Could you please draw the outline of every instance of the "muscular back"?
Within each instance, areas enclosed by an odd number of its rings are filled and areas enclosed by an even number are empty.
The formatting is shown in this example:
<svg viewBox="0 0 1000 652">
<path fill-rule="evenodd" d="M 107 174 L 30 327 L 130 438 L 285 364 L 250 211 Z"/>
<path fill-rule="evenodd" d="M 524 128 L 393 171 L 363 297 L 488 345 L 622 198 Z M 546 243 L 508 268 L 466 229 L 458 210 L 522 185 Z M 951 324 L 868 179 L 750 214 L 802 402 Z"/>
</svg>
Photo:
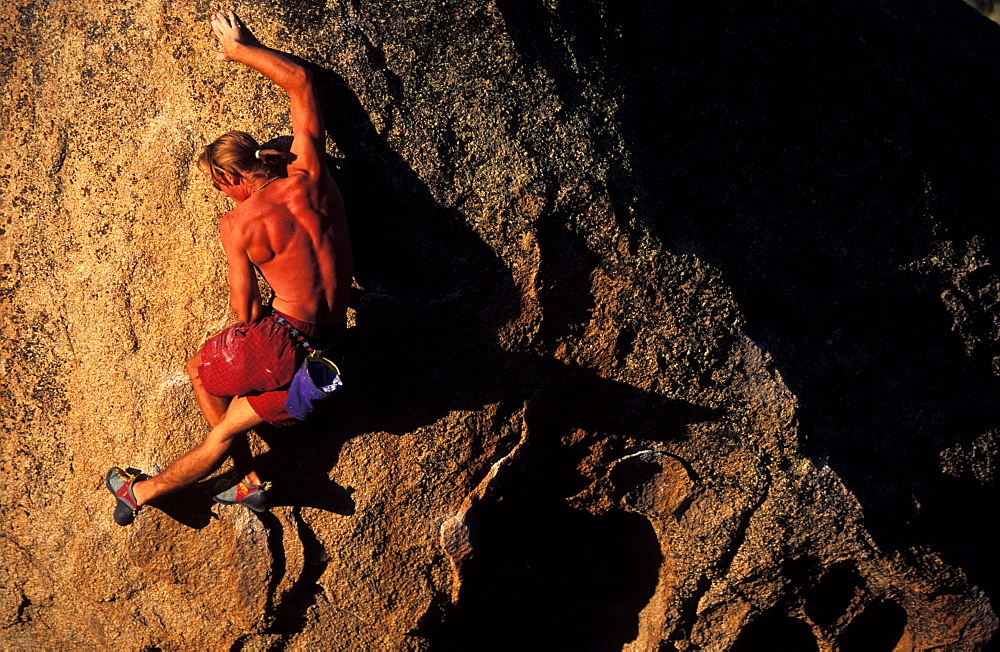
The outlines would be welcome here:
<svg viewBox="0 0 1000 652">
<path fill-rule="evenodd" d="M 314 182 L 309 175 L 292 173 L 288 178 L 279 178 L 252 195 L 224 217 L 220 225 L 222 240 L 233 273 L 233 260 L 243 258 L 258 268 L 274 291 L 273 306 L 276 310 L 308 323 L 337 323 L 345 320 L 352 275 L 351 249 L 341 193 L 327 172 Z"/>
</svg>

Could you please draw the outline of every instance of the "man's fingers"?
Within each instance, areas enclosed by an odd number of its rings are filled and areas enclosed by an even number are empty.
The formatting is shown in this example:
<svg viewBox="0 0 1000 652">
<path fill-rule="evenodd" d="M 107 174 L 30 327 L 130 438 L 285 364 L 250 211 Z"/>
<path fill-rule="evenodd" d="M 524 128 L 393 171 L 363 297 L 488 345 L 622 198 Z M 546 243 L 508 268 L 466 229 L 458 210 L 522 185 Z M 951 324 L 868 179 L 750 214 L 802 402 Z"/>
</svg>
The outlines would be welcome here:
<svg viewBox="0 0 1000 652">
<path fill-rule="evenodd" d="M 226 37 L 227 33 L 236 28 L 235 15 L 231 10 L 228 14 L 224 12 L 217 12 L 212 15 L 211 21 L 212 31 L 214 36 L 221 41 Z"/>
<path fill-rule="evenodd" d="M 221 42 L 225 39 L 229 38 L 240 39 L 240 29 L 242 24 L 240 20 L 233 11 L 223 12 L 220 11 L 213 14 L 211 18 L 211 23 L 213 35 Z M 224 53 L 217 56 L 218 60 L 228 60 Z"/>
</svg>

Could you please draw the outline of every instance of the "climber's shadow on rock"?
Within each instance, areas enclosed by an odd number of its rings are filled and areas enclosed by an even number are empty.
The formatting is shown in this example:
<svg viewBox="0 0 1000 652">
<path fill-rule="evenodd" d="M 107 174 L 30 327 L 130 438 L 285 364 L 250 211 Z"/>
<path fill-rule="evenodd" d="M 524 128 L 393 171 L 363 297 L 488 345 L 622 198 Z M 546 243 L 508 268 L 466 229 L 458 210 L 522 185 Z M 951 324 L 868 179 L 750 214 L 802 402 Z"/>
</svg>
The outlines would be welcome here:
<svg viewBox="0 0 1000 652">
<path fill-rule="evenodd" d="M 647 430 L 659 430 L 659 439 L 681 435 L 684 423 L 718 416 L 707 409 L 654 395 L 627 384 L 604 379 L 593 371 L 559 363 L 545 356 L 504 351 L 496 333 L 520 313 L 520 292 L 504 262 L 468 226 L 462 213 L 438 203 L 430 188 L 386 142 L 346 82 L 332 71 L 314 68 L 330 133 L 342 153 L 334 172 L 345 198 L 355 252 L 355 277 L 364 290 L 355 305 L 356 325 L 351 331 L 354 390 L 349 394 L 351 407 L 331 423 L 329 441 L 342 442 L 358 434 L 380 430 L 400 434 L 429 424 L 455 410 L 479 410 L 483 405 L 502 401 L 523 402 L 548 385 L 573 386 L 578 402 L 595 406 L 594 410 L 566 409 L 566 419 L 589 420 L 593 429 L 631 433 L 639 421 L 647 421 Z M 560 313 L 558 305 L 593 305 L 587 287 L 580 286 L 551 299 L 551 312 Z"/>
<path fill-rule="evenodd" d="M 255 458 L 258 472 L 274 484 L 268 492 L 268 507 L 294 506 L 315 508 L 345 516 L 354 515 L 353 488 L 343 486 L 329 478 L 329 461 L 336 453 L 340 442 L 330 437 L 328 428 L 314 428 L 308 425 L 293 429 L 277 429 L 265 425 L 257 428 L 257 435 L 267 444 L 268 451 Z M 213 494 L 230 486 L 241 479 L 231 471 L 216 479 L 208 491 Z M 338 406 L 332 406 L 328 418 L 337 419 Z"/>
<path fill-rule="evenodd" d="M 213 515 L 213 508 L 217 505 L 212 500 L 210 491 L 210 481 L 204 481 L 193 485 L 187 486 L 168 494 L 159 497 L 150 502 L 149 506 L 154 507 L 176 521 L 192 529 L 201 529 L 205 527 L 211 522 Z"/>
<path fill-rule="evenodd" d="M 268 507 L 294 506 L 315 508 L 346 516 L 354 514 L 353 489 L 343 487 L 334 481 L 327 479 L 325 471 L 310 464 L 315 451 L 314 444 L 300 440 L 301 432 L 290 438 L 283 432 L 263 428 L 259 434 L 271 449 L 256 459 L 260 473 L 274 482 L 274 486 L 268 493 Z M 212 497 L 243 479 L 232 469 L 224 472 L 151 501 L 150 505 L 176 521 L 192 529 L 203 529 L 227 507 L 215 502 Z"/>
</svg>

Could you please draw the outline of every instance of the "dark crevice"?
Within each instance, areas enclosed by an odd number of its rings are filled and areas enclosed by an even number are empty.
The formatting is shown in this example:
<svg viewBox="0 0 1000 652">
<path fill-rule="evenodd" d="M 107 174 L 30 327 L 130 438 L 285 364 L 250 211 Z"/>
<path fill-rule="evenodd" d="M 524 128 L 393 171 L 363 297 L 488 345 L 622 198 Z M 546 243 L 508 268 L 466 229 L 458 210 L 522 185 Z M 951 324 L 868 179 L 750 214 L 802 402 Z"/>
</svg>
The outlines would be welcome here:
<svg viewBox="0 0 1000 652">
<path fill-rule="evenodd" d="M 812 652 L 819 649 L 816 639 L 807 623 L 779 612 L 775 611 L 764 614 L 743 629 L 732 647 L 730 652 L 757 652 L 763 650 L 779 650 L 783 652 Z"/>
<path fill-rule="evenodd" d="M 272 556 L 271 576 L 268 583 L 264 622 L 269 625 L 273 617 L 276 604 L 276 592 L 287 571 L 287 562 L 283 543 L 284 529 L 279 519 L 268 513 L 263 513 L 258 516 L 267 530 L 267 544 Z"/>
<path fill-rule="evenodd" d="M 728 572 L 733 561 L 746 539 L 752 518 L 767 499 L 771 488 L 771 478 L 768 470 L 772 464 L 767 456 L 763 456 L 757 468 L 758 472 L 762 474 L 762 482 L 763 486 L 760 494 L 750 507 L 742 514 L 730 540 L 730 545 L 724 553 L 720 555 L 715 567 L 718 574 L 723 575 Z"/>
<path fill-rule="evenodd" d="M 895 649 L 903 635 L 907 622 L 907 614 L 899 604 L 890 600 L 883 600 L 870 605 L 859 615 L 853 619 L 838 637 L 839 649 L 843 652 L 890 652 Z"/>
<path fill-rule="evenodd" d="M 22 593 L 22 599 L 17 608 L 17 623 L 29 622 L 31 618 L 27 611 L 32 605 L 31 601 L 27 596 Z"/>
<path fill-rule="evenodd" d="M 328 558 L 323 546 L 301 515 L 301 507 L 293 507 L 290 513 L 296 525 L 297 533 L 302 544 L 303 560 L 302 571 L 291 587 L 284 592 L 273 609 L 273 619 L 266 632 L 281 635 L 281 640 L 273 644 L 270 649 L 283 649 L 289 637 L 302 630 L 306 622 L 306 612 L 316 601 L 316 597 L 322 590 L 318 583 L 328 564 Z"/>
<path fill-rule="evenodd" d="M 865 583 L 853 562 L 846 561 L 835 564 L 826 570 L 817 584 L 805 593 L 804 611 L 815 624 L 825 627 L 833 627 L 845 613 Z"/>
<path fill-rule="evenodd" d="M 667 640 L 682 641 L 689 640 L 691 631 L 698 617 L 698 609 L 701 599 L 711 587 L 712 582 L 708 574 L 702 574 L 698 579 L 693 592 L 681 600 L 677 609 L 676 623 L 674 627 L 666 637 Z"/>
</svg>

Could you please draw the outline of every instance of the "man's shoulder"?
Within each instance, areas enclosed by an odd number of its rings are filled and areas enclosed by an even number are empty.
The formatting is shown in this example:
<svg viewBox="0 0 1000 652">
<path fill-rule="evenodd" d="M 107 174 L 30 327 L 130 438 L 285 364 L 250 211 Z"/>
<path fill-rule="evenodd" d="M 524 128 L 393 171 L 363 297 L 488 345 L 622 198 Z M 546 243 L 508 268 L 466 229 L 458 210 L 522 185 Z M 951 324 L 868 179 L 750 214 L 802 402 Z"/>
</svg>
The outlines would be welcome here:
<svg viewBox="0 0 1000 652">
<path fill-rule="evenodd" d="M 246 240 L 248 229 L 253 218 L 254 217 L 240 206 L 225 214 L 220 220 L 219 227 L 220 235 L 223 245 L 227 247 L 231 245 L 239 245 Z"/>
<path fill-rule="evenodd" d="M 303 168 L 295 168 L 289 167 L 287 180 L 292 183 L 288 184 L 289 189 L 293 189 L 304 192 L 316 192 L 321 195 L 324 195 L 331 192 L 339 192 L 339 189 L 328 168 L 324 166 L 318 175 L 313 172 Z"/>
<path fill-rule="evenodd" d="M 220 234 L 224 238 L 230 236 L 237 227 L 240 220 L 239 207 L 228 212 L 220 218 L 219 225 Z"/>
<path fill-rule="evenodd" d="M 225 231 L 227 230 L 232 231 L 247 227 L 255 221 L 268 215 L 270 209 L 274 207 L 270 205 L 262 206 L 255 203 L 245 202 L 226 213 L 220 220 L 220 230 Z"/>
</svg>

